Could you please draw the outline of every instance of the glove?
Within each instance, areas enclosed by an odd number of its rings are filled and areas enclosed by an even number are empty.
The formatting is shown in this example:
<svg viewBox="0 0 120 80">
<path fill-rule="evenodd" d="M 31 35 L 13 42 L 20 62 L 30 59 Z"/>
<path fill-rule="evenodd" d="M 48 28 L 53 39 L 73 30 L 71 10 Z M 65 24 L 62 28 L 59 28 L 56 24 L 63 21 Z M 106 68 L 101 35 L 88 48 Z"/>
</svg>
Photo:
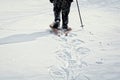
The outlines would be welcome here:
<svg viewBox="0 0 120 80">
<path fill-rule="evenodd" d="M 50 1 L 52 4 L 54 0 L 50 0 Z"/>
</svg>

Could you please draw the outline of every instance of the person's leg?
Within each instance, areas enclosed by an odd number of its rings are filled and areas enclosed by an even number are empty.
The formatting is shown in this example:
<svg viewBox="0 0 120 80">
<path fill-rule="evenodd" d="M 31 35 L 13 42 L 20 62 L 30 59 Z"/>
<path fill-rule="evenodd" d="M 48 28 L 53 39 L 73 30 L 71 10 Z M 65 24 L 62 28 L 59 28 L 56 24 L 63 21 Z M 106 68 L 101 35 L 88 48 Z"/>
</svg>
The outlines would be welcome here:
<svg viewBox="0 0 120 80">
<path fill-rule="evenodd" d="M 54 0 L 53 6 L 54 4 L 54 10 L 53 8 L 54 12 L 54 23 L 53 28 L 58 28 L 60 25 L 60 16 L 61 8 L 61 4 L 60 0 Z"/>
<path fill-rule="evenodd" d="M 70 2 L 66 0 L 62 2 L 62 27 L 63 29 L 67 29 L 68 27 L 68 18 L 70 10 L 71 2 Z"/>
</svg>

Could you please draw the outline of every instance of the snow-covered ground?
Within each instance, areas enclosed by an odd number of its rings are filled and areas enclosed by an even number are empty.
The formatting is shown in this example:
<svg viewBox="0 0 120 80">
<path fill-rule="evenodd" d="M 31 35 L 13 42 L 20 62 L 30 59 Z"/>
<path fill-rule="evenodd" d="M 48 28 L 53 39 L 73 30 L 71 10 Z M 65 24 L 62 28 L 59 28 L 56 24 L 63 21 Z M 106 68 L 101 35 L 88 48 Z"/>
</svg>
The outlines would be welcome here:
<svg viewBox="0 0 120 80">
<path fill-rule="evenodd" d="M 58 37 L 53 34 L 51 34 L 49 29 L 49 25 L 53 20 L 52 4 L 47 0 L 0 0 L 0 80 L 120 80 L 120 26 L 119 28 L 120 22 L 120 0 L 79 0 L 80 7 L 82 15 L 84 25 L 85 29 L 81 29 L 76 5 L 75 0 L 72 4 L 71 8 L 71 12 L 69 16 L 70 21 L 69 26 L 71 26 L 73 30 L 67 37 L 64 36 Z"/>
</svg>

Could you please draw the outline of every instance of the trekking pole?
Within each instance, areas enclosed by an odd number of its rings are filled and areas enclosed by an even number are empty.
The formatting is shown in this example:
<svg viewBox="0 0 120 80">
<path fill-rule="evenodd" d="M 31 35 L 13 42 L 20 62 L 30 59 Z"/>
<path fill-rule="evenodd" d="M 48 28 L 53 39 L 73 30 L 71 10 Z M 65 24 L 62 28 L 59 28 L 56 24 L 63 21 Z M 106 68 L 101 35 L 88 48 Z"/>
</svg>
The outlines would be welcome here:
<svg viewBox="0 0 120 80">
<path fill-rule="evenodd" d="M 78 0 L 76 0 L 76 2 L 78 10 L 80 20 L 81 26 L 79 26 L 83 28 L 84 27 L 82 19 L 80 10 Z"/>
</svg>

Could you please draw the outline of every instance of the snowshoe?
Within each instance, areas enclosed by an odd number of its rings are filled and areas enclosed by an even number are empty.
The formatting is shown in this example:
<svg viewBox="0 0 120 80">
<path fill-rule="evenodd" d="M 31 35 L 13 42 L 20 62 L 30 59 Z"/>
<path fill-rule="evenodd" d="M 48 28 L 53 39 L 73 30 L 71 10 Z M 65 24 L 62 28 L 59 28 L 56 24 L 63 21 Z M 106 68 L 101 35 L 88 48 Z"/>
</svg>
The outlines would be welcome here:
<svg viewBox="0 0 120 80">
<path fill-rule="evenodd" d="M 53 23 L 50 25 L 50 29 L 51 28 L 53 33 L 56 35 L 60 36 L 60 28 L 56 27 L 56 25 L 57 24 Z"/>
<path fill-rule="evenodd" d="M 65 36 L 68 36 L 68 33 L 73 29 L 69 27 L 67 29 L 63 29 L 63 34 L 64 32 Z"/>
</svg>

